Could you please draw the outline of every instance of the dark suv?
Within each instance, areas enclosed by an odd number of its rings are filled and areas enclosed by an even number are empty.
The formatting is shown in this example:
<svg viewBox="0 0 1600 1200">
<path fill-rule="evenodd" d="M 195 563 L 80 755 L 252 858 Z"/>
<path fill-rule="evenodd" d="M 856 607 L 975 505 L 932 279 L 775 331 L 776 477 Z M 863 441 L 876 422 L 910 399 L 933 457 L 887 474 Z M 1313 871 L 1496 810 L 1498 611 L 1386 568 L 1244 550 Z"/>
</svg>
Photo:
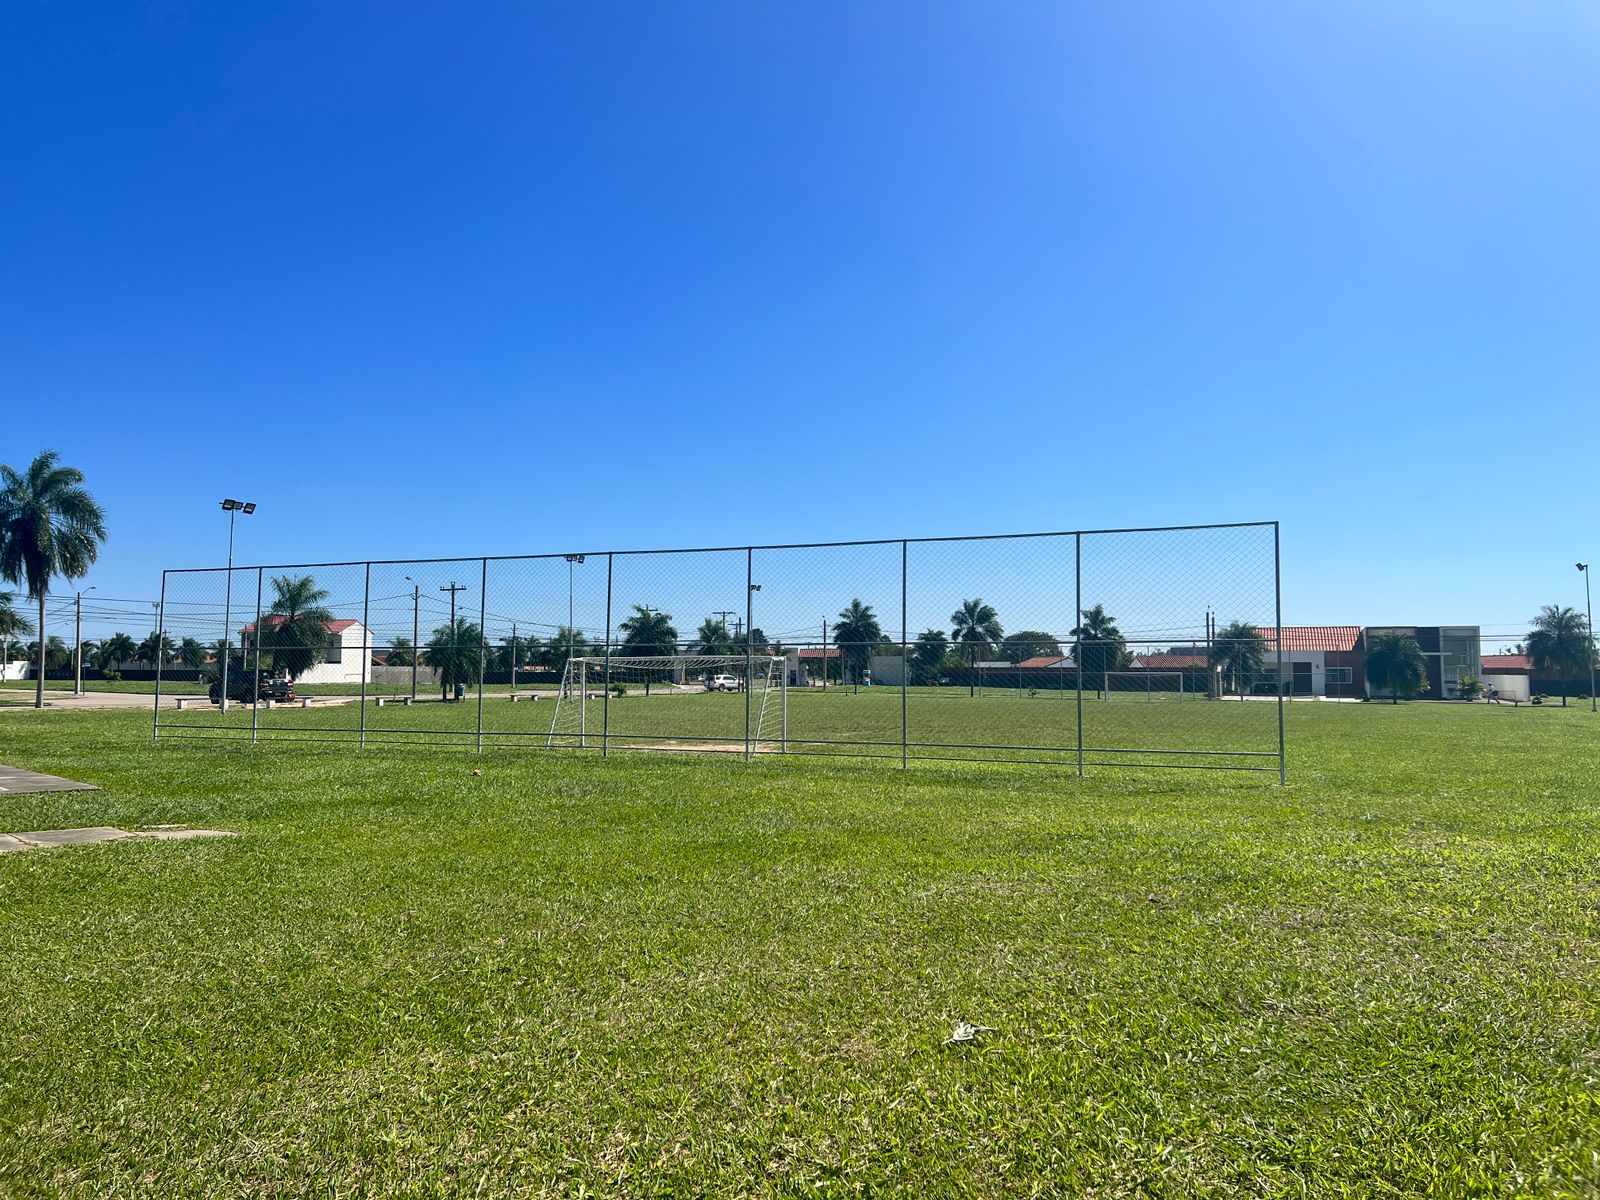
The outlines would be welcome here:
<svg viewBox="0 0 1600 1200">
<path fill-rule="evenodd" d="M 260 700 L 281 701 L 292 701 L 296 698 L 291 680 L 266 671 L 254 672 L 241 668 L 230 667 L 228 678 L 228 698 L 235 703 L 248 704 L 254 702 L 258 696 Z M 210 684 L 209 697 L 212 703 L 220 703 L 222 693 L 220 677 Z"/>
</svg>

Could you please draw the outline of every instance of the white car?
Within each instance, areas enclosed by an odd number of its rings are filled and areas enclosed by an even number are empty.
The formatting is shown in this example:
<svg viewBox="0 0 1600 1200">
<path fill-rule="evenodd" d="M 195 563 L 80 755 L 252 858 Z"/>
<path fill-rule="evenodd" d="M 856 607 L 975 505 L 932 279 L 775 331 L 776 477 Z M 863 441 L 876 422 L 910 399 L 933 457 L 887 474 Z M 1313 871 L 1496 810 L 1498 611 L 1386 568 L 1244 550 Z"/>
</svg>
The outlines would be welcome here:
<svg viewBox="0 0 1600 1200">
<path fill-rule="evenodd" d="M 710 692 L 734 692 L 739 690 L 739 682 L 737 678 L 729 674 L 714 674 L 706 683 L 706 690 Z"/>
</svg>

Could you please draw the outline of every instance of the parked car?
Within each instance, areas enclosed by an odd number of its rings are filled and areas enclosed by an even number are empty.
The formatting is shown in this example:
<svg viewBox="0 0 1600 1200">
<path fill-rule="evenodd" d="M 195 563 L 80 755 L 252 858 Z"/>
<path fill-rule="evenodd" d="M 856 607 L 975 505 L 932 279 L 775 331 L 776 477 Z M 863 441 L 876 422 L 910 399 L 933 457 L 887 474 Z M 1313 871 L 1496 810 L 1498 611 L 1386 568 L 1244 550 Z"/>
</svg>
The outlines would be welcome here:
<svg viewBox="0 0 1600 1200">
<path fill-rule="evenodd" d="M 285 676 L 275 675 L 269 671 L 252 672 L 241 668 L 230 668 L 228 679 L 228 698 L 235 703 L 248 704 L 257 699 L 285 702 L 296 699 L 292 681 Z M 208 692 L 211 703 L 220 703 L 222 693 L 220 677 L 212 681 Z"/>
<path fill-rule="evenodd" d="M 739 690 L 739 681 L 734 675 L 720 673 L 712 676 L 706 681 L 706 691 L 711 692 L 734 692 Z"/>
</svg>

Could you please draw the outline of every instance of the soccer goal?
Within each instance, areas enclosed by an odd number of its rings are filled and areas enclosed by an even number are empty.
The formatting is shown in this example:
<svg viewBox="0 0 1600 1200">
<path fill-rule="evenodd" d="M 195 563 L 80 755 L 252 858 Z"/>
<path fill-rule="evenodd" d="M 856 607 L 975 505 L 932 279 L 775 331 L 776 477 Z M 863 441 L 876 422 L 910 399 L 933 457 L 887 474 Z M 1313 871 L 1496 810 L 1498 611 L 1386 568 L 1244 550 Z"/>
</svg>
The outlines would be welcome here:
<svg viewBox="0 0 1600 1200">
<path fill-rule="evenodd" d="M 546 742 L 546 748 L 599 749 L 604 737 L 620 748 L 766 753 L 788 751 L 787 659 L 783 656 L 736 655 L 604 656 L 573 657 L 567 662 Z"/>
<path fill-rule="evenodd" d="M 1103 685 L 1099 697 L 1104 700 L 1181 700 L 1185 698 L 1185 677 L 1183 671 L 1103 671 Z"/>
</svg>

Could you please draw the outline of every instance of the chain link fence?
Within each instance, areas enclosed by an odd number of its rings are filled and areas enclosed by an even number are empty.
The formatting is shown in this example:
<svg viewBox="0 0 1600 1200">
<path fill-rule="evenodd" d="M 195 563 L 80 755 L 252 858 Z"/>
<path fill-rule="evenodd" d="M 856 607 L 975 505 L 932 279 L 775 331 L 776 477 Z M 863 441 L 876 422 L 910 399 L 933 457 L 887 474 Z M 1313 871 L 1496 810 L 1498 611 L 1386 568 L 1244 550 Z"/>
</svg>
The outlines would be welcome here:
<svg viewBox="0 0 1600 1200">
<path fill-rule="evenodd" d="M 606 755 L 629 750 L 752 753 L 1067 764 L 1080 772 L 1098 766 L 1285 772 L 1283 697 L 1281 669 L 1277 523 L 1257 523 L 959 538 L 166 570 L 157 607 L 158 637 L 208 647 L 208 664 L 174 694 L 169 667 L 158 667 L 152 720 L 155 737 L 568 750 Z M 756 660 L 778 660 L 786 735 L 779 741 L 752 735 L 751 670 Z M 570 678 L 584 679 L 584 737 L 552 736 Z"/>
</svg>

